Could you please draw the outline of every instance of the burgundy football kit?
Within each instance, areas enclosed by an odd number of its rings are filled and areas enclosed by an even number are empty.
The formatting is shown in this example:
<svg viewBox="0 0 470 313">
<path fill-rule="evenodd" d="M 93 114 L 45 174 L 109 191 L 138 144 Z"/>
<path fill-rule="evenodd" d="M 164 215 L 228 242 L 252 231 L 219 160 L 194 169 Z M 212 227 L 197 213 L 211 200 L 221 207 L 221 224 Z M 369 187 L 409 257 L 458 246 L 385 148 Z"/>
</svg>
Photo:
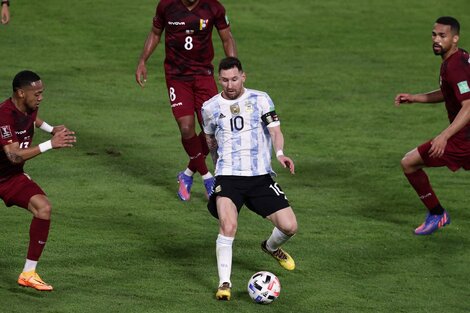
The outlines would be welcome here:
<svg viewBox="0 0 470 313">
<path fill-rule="evenodd" d="M 4 151 L 3 146 L 18 142 L 21 148 L 27 148 L 31 146 L 34 132 L 34 124 L 37 114 L 37 110 L 26 114 L 18 110 L 10 98 L 0 104 L 0 145 L 3 147 L 0 150 L 0 196 L 7 206 L 16 205 L 23 208 L 28 209 L 28 205 L 31 198 L 36 195 L 46 195 L 43 191 L 23 170 L 24 162 L 20 164 L 14 164 L 9 161 Z M 46 220 L 35 217 L 34 216 L 30 226 L 30 242 L 28 250 L 27 259 L 37 261 L 41 255 L 44 247 L 47 241 L 50 225 L 50 220 Z"/>
<path fill-rule="evenodd" d="M 450 124 L 455 118 L 462 107 L 461 103 L 466 100 L 470 99 L 470 91 L 469 87 L 470 81 L 470 57 L 468 53 L 460 49 L 441 64 L 440 77 L 440 87 L 443 94 Z M 470 124 L 467 124 L 457 133 L 448 139 L 446 148 L 443 156 L 439 158 L 433 158 L 429 157 L 429 150 L 431 147 L 431 140 L 419 146 L 418 150 L 426 166 L 431 167 L 437 167 L 446 166 L 453 171 L 455 171 L 462 167 L 466 170 L 470 170 Z"/>
</svg>

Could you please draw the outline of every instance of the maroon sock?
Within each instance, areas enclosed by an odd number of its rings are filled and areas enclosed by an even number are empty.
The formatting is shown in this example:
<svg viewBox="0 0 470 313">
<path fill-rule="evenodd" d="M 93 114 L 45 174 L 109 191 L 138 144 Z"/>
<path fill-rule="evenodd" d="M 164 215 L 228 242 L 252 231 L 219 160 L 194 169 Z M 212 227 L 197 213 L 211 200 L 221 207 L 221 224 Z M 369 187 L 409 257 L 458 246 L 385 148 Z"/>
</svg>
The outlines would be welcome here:
<svg viewBox="0 0 470 313">
<path fill-rule="evenodd" d="M 205 156 L 207 156 L 209 153 L 209 149 L 207 144 L 206 137 L 204 132 L 200 132 L 199 136 L 199 140 L 200 138 L 203 154 Z"/>
<path fill-rule="evenodd" d="M 191 171 L 195 172 L 199 172 L 201 175 L 205 175 L 208 171 L 207 167 L 205 163 L 205 155 L 203 154 L 203 150 L 200 139 L 196 134 L 192 138 L 188 139 L 182 139 L 182 143 L 185 150 L 190 158 L 190 163 L 189 161 L 188 167 Z"/>
<path fill-rule="evenodd" d="M 50 224 L 50 220 L 46 220 L 34 217 L 30 226 L 30 241 L 28 250 L 27 259 L 35 261 L 39 260 L 47 240 L 49 232 Z"/>
<path fill-rule="evenodd" d="M 419 197 L 426 207 L 430 210 L 440 206 L 439 201 L 432 188 L 427 175 L 421 168 L 417 171 L 412 173 L 406 174 L 405 175 L 410 183 L 417 193 Z"/>
</svg>

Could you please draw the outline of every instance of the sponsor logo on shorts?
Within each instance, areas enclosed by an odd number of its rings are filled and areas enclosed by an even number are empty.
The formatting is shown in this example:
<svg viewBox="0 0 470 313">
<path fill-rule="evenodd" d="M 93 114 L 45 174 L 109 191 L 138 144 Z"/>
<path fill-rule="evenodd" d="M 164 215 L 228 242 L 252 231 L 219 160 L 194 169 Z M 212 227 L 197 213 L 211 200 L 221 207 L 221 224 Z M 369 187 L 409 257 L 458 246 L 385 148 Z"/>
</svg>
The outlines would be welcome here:
<svg viewBox="0 0 470 313">
<path fill-rule="evenodd" d="M 457 84 L 457 85 L 459 89 L 460 93 L 460 94 L 464 94 L 465 93 L 470 92 L 470 89 L 467 81 L 462 81 Z"/>
<path fill-rule="evenodd" d="M 9 125 L 4 125 L 6 126 L 0 126 L 0 132 L 2 139 L 4 139 L 12 137 L 12 133 Z"/>
<path fill-rule="evenodd" d="M 222 189 L 221 186 L 222 185 L 219 185 L 215 187 L 214 192 L 216 193 L 220 193 Z"/>
</svg>

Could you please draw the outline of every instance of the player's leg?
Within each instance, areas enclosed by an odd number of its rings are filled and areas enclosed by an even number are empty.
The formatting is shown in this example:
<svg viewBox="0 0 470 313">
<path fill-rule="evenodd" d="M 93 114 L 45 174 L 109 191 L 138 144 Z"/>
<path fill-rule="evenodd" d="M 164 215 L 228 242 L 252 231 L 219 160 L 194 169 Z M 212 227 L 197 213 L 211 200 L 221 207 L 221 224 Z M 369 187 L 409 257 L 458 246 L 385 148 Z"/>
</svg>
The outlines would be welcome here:
<svg viewBox="0 0 470 313">
<path fill-rule="evenodd" d="M 421 200 L 428 210 L 428 213 L 424 222 L 419 227 L 415 229 L 414 233 L 418 235 L 427 235 L 444 226 L 450 223 L 450 218 L 448 214 L 441 205 L 431 185 L 428 177 L 423 168 L 429 164 L 434 167 L 445 166 L 445 161 L 438 159 L 431 160 L 428 156 L 428 152 L 431 146 L 430 142 L 428 142 L 408 152 L 401 161 L 401 165 L 404 173 L 409 182 L 416 192 Z M 425 162 L 422 155 L 424 155 L 427 161 Z"/>
<path fill-rule="evenodd" d="M 280 247 L 284 244 L 293 236 L 297 233 L 297 222 L 296 217 L 291 207 L 290 206 L 273 213 L 267 217 L 275 226 L 269 238 L 262 243 L 262 250 L 271 255 L 279 262 L 281 266 L 288 270 L 292 270 L 295 269 L 295 262 L 291 256 Z"/>
<path fill-rule="evenodd" d="M 190 192 L 193 180 L 192 177 L 195 172 L 199 172 L 203 175 L 207 173 L 207 167 L 205 163 L 205 159 L 201 142 L 195 131 L 194 100 L 193 82 L 166 79 L 169 96 L 173 114 L 177 123 L 180 133 L 182 144 L 189 158 L 189 162 L 185 171 L 180 172 L 177 177 L 179 185 L 178 195 L 181 200 L 186 201 L 190 199 Z"/>
<path fill-rule="evenodd" d="M 226 197 L 217 197 L 216 199 L 217 211 L 219 219 L 219 233 L 216 242 L 216 250 L 217 264 L 219 279 L 219 286 L 215 297 L 219 300 L 230 300 L 231 294 L 230 288 L 231 286 L 231 280 L 230 280 L 232 264 L 232 247 L 237 229 L 237 225 L 238 213 L 237 208 L 230 198 Z"/>
<path fill-rule="evenodd" d="M 203 131 L 202 120 L 202 116 L 201 111 L 203 103 L 208 100 L 214 96 L 218 93 L 217 86 L 213 77 L 214 76 L 201 76 L 196 79 L 194 88 L 195 110 L 196 115 L 201 131 L 198 136 L 201 142 L 202 150 L 205 159 L 209 152 L 204 132 Z M 213 187 L 215 179 L 213 178 L 211 173 L 208 171 L 207 166 L 205 168 L 201 167 L 204 172 L 200 172 L 203 179 L 203 183 L 206 191 L 206 196 L 209 198 L 213 191 Z"/>
<path fill-rule="evenodd" d="M 9 180 L 10 186 L 10 194 L 6 202 L 8 206 L 16 205 L 26 209 L 32 212 L 33 216 L 29 231 L 30 239 L 26 261 L 22 272 L 19 276 L 18 283 L 23 286 L 30 287 L 43 291 L 49 291 L 54 288 L 42 281 L 36 271 L 36 267 L 39 259 L 42 253 L 48 237 L 50 225 L 51 209 L 51 205 L 45 194 L 40 187 L 25 174 L 21 174 L 15 176 Z"/>
<path fill-rule="evenodd" d="M 249 189 L 248 198 L 246 202 L 247 207 L 259 215 L 266 218 L 272 222 L 275 226 L 269 238 L 261 243 L 261 247 L 263 251 L 275 258 L 282 267 L 288 270 L 293 270 L 295 267 L 295 263 L 292 257 L 280 247 L 289 240 L 297 231 L 297 223 L 295 215 L 280 185 L 273 180 L 269 174 L 263 176 L 253 177 L 251 185 Z"/>
</svg>

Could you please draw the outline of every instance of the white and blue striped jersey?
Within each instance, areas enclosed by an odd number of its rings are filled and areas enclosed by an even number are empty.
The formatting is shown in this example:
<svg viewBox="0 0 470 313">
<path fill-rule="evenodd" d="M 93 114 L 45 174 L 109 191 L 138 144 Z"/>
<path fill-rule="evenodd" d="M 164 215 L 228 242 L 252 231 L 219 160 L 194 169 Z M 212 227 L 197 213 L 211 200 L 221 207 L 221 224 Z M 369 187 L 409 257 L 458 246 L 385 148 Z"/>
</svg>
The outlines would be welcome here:
<svg viewBox="0 0 470 313">
<path fill-rule="evenodd" d="M 216 164 L 215 175 L 256 176 L 274 173 L 271 166 L 272 141 L 267 127 L 271 127 L 280 125 L 279 120 L 271 122 L 268 126 L 262 121 L 262 116 L 275 110 L 273 102 L 267 93 L 245 88 L 243 93 L 238 99 L 232 100 L 224 99 L 220 93 L 204 103 L 202 109 L 202 114 L 204 125 L 204 133 L 214 135 L 218 145 L 218 159 Z"/>
</svg>

